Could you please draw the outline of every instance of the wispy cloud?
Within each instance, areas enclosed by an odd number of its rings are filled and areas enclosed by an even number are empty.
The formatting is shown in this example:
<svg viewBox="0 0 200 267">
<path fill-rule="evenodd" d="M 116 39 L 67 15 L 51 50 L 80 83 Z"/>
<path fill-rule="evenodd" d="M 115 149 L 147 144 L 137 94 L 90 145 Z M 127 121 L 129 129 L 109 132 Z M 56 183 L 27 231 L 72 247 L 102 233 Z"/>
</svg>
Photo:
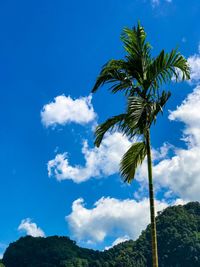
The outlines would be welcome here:
<svg viewBox="0 0 200 267">
<path fill-rule="evenodd" d="M 162 2 L 172 3 L 172 0 L 151 0 L 152 7 L 156 7 L 160 5 Z"/>
</svg>

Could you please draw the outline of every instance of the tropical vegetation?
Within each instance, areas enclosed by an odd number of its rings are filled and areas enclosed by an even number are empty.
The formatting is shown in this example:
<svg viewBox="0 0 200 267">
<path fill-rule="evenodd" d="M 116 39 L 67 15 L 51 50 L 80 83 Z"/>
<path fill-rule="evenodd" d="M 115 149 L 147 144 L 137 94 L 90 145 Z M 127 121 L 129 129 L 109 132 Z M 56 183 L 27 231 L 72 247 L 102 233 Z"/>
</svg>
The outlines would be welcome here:
<svg viewBox="0 0 200 267">
<path fill-rule="evenodd" d="M 134 142 L 122 158 L 120 166 L 120 172 L 125 182 L 131 182 L 134 178 L 138 166 L 147 158 L 149 189 L 151 229 L 153 263 L 153 267 L 158 267 L 158 258 L 155 214 L 154 195 L 152 171 L 151 141 L 150 132 L 151 125 L 156 122 L 157 115 L 161 113 L 171 94 L 170 91 L 163 90 L 163 85 L 170 82 L 173 79 L 177 81 L 181 79 L 185 80 L 190 78 L 190 71 L 186 59 L 174 48 L 169 54 L 162 50 L 157 57 L 151 57 L 152 48 L 150 44 L 146 39 L 146 32 L 139 22 L 133 29 L 125 28 L 121 36 L 124 45 L 125 53 L 124 59 L 117 60 L 113 59 L 104 65 L 99 75 L 93 88 L 92 92 L 96 92 L 101 86 L 107 84 L 112 93 L 123 92 L 127 100 L 127 107 L 125 112 L 121 114 L 108 119 L 108 120 L 98 126 L 95 133 L 96 136 L 95 145 L 99 147 L 106 132 L 114 130 L 118 130 L 127 135 Z"/>
<path fill-rule="evenodd" d="M 131 240 L 120 244 L 106 251 L 102 252 L 78 247 L 75 242 L 66 237 L 62 237 L 54 236 L 45 238 L 41 237 L 34 238 L 30 236 L 22 237 L 17 241 L 10 244 L 5 253 L 3 259 L 3 264 L 7 267 L 95 267 L 152 267 L 151 240 L 151 230 L 149 225 L 136 241 Z M 182 205 L 170 207 L 161 212 L 157 218 L 157 231 L 159 250 L 159 265 L 162 267 L 196 267 L 200 266 L 200 204 L 197 202 L 192 202 L 183 206 Z"/>
</svg>

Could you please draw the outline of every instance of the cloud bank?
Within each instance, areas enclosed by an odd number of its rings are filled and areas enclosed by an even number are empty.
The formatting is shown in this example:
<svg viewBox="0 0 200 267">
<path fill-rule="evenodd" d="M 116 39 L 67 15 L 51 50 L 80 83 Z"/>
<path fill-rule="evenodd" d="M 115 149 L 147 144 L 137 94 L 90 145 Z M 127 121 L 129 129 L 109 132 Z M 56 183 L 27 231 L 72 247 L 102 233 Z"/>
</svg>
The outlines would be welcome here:
<svg viewBox="0 0 200 267">
<path fill-rule="evenodd" d="M 117 244 L 117 242 L 121 242 L 126 239 L 136 239 L 139 235 L 145 228 L 150 221 L 149 206 L 149 200 L 146 198 L 140 201 L 132 200 L 129 199 L 121 200 L 114 198 L 107 197 L 105 198 L 103 197 L 97 201 L 91 209 L 86 208 L 84 204 L 84 200 L 80 198 L 74 201 L 72 207 L 72 212 L 66 218 L 74 238 L 79 241 L 83 241 L 87 243 L 98 243 L 103 242 L 106 237 L 109 236 L 116 238 L 113 245 Z M 156 200 L 156 205 L 157 211 L 161 211 L 169 205 L 166 201 L 160 201 Z M 179 204 L 184 203 L 181 201 L 172 203 L 175 204 Z"/>
<path fill-rule="evenodd" d="M 153 172 L 155 183 L 156 188 L 157 186 L 157 191 L 163 188 L 167 189 L 171 194 L 167 194 L 166 196 L 177 196 L 185 200 L 200 200 L 200 160 L 200 114 L 199 110 L 200 104 L 200 86 L 197 86 L 192 93 L 188 95 L 181 105 L 174 111 L 170 112 L 169 119 L 172 121 L 178 121 L 184 124 L 183 136 L 183 140 L 185 144 L 185 148 L 174 148 L 174 155 L 171 157 L 167 157 L 161 160 L 153 166 Z M 141 181 L 146 181 L 147 174 L 146 171 L 146 166 L 142 166 L 138 174 L 137 179 Z"/>
</svg>

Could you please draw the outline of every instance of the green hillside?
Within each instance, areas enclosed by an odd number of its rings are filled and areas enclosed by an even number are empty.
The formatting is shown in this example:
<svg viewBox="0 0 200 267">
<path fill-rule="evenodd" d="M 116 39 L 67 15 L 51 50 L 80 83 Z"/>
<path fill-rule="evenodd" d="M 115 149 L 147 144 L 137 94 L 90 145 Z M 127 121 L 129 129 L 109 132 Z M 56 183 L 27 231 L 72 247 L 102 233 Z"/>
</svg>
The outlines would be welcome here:
<svg viewBox="0 0 200 267">
<path fill-rule="evenodd" d="M 18 241 L 10 244 L 5 253 L 2 262 L 7 267 L 83 267 L 151 267 L 150 230 L 149 225 L 147 228 L 135 242 L 131 240 L 118 245 L 108 251 L 102 252 L 92 250 L 78 247 L 75 242 L 66 237 L 61 237 L 55 236 L 44 238 L 39 237 L 35 238 L 28 236 L 20 238 Z M 159 255 L 159 267 L 195 267 L 200 266 L 200 204 L 197 202 L 192 202 L 182 206 L 176 206 L 165 209 L 157 218 L 158 241 Z"/>
</svg>

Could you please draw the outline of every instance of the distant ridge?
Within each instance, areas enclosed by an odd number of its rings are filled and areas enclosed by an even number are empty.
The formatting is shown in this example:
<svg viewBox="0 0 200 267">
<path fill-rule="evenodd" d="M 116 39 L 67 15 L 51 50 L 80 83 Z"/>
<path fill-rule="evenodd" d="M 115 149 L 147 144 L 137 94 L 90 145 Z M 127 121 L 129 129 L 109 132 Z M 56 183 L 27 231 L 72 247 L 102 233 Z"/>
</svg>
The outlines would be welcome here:
<svg viewBox="0 0 200 267">
<path fill-rule="evenodd" d="M 150 235 L 150 227 L 148 226 L 146 230 L 142 232 L 139 238 L 135 241 L 127 241 L 116 246 L 105 252 L 101 252 L 78 247 L 75 242 L 66 237 L 53 236 L 45 238 L 39 237 L 35 238 L 30 236 L 22 237 L 18 241 L 11 243 L 6 250 L 2 261 L 5 267 L 152 267 L 151 262 Z M 159 214 L 157 218 L 158 243 L 159 253 L 159 267 L 200 267 L 200 206 L 199 202 L 191 202 L 183 206 L 177 206 L 169 207 Z"/>
</svg>

